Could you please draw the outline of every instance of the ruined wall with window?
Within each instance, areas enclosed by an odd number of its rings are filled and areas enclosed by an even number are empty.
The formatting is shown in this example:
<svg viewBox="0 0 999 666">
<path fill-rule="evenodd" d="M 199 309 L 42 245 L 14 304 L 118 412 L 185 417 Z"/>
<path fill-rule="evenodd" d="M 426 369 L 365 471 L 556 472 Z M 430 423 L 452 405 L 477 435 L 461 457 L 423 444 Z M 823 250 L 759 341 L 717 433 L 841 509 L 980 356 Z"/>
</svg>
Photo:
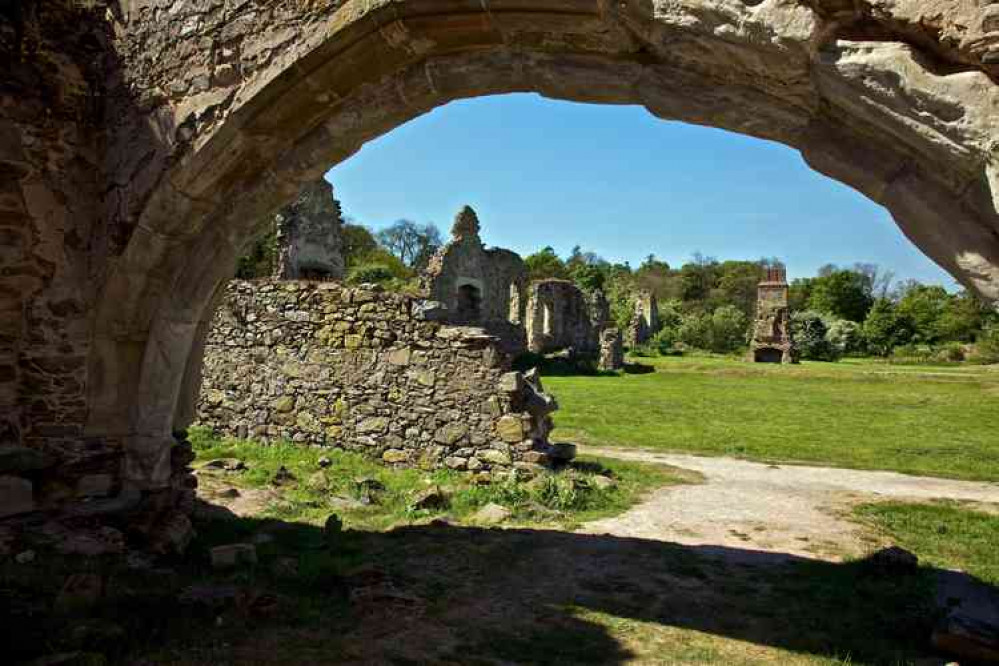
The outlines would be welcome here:
<svg viewBox="0 0 999 666">
<path fill-rule="evenodd" d="M 361 451 L 393 464 L 437 466 L 488 473 L 513 467 L 530 470 L 549 462 L 552 450 L 547 439 L 556 402 L 542 391 L 539 381 L 510 370 L 510 358 L 500 348 L 499 340 L 478 328 L 458 327 L 427 319 L 421 300 L 372 288 L 346 288 L 330 282 L 275 281 L 234 281 L 227 286 L 224 299 L 215 317 L 206 350 L 197 420 L 221 434 L 265 441 L 282 440 Z"/>
<path fill-rule="evenodd" d="M 600 333 L 607 316 L 606 300 L 600 296 L 591 300 L 578 286 L 567 280 L 550 279 L 532 282 L 530 286 L 525 325 L 529 350 L 534 353 L 543 354 L 566 350 L 572 355 L 596 356 L 600 349 Z"/>
<path fill-rule="evenodd" d="M 480 223 L 474 210 L 466 205 L 457 215 L 451 233 L 452 239 L 432 257 L 422 277 L 422 285 L 430 299 L 441 304 L 448 323 L 482 327 L 499 338 L 506 352 L 515 354 L 525 350 L 523 327 L 527 271 L 521 258 L 514 252 L 499 248 L 485 248 L 480 237 Z"/>
<path fill-rule="evenodd" d="M 635 297 L 633 315 L 626 333 L 626 343 L 631 347 L 635 347 L 651 340 L 661 329 L 657 299 L 653 293 L 643 289 Z"/>
</svg>

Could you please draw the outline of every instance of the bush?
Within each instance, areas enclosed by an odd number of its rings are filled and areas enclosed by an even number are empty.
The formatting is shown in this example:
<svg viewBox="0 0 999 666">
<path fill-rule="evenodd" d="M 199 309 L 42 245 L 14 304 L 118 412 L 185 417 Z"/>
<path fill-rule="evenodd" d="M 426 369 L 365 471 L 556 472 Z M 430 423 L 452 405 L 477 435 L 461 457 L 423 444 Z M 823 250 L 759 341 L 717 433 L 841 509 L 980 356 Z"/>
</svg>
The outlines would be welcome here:
<svg viewBox="0 0 999 666">
<path fill-rule="evenodd" d="M 854 354 L 861 354 L 864 350 L 864 342 L 861 325 L 850 320 L 839 319 L 829 322 L 825 338 L 833 345 L 840 356 Z"/>
<path fill-rule="evenodd" d="M 835 361 L 839 359 L 840 352 L 836 345 L 831 342 L 827 336 L 829 328 L 823 316 L 818 312 L 811 310 L 794 313 L 791 321 L 792 331 L 801 358 L 805 360 L 828 361 Z"/>
<path fill-rule="evenodd" d="M 934 362 L 948 363 L 963 362 L 966 358 L 965 346 L 958 342 L 949 342 L 938 347 L 934 355 Z"/>
<path fill-rule="evenodd" d="M 992 323 L 985 326 L 976 339 L 973 351 L 968 357 L 968 361 L 979 364 L 992 364 L 999 363 L 999 323 Z"/>
<path fill-rule="evenodd" d="M 651 345 L 660 356 L 678 356 L 683 354 L 682 342 L 680 341 L 677 328 L 663 328 L 653 339 Z"/>
<path fill-rule="evenodd" d="M 383 283 L 395 279 L 395 276 L 389 267 L 382 264 L 361 264 L 351 269 L 347 279 L 350 284 L 376 283 Z"/>
</svg>

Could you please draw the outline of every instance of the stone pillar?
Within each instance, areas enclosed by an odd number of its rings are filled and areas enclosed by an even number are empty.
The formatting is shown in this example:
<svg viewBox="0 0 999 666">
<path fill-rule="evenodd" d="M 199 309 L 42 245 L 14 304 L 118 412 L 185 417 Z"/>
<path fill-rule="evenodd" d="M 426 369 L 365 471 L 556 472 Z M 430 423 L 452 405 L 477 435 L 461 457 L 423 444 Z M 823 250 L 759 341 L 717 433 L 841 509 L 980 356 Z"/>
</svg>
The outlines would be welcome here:
<svg viewBox="0 0 999 666">
<path fill-rule="evenodd" d="M 602 371 L 616 371 L 624 368 L 624 361 L 623 340 L 620 330 L 614 327 L 610 327 L 603 330 L 600 334 L 600 353 L 598 369 Z"/>
<path fill-rule="evenodd" d="M 790 315 L 788 304 L 789 287 L 786 278 L 786 270 L 782 264 L 766 268 L 766 278 L 758 284 L 757 308 L 748 360 L 754 362 L 797 363 L 797 350 L 792 339 Z"/>
</svg>

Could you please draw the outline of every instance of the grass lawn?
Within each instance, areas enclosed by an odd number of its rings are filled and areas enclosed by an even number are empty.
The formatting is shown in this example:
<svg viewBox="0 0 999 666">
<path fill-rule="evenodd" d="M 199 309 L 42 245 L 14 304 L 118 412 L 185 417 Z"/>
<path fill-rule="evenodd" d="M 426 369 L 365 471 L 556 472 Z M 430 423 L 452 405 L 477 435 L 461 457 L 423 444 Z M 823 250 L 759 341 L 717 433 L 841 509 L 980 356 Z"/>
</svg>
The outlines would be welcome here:
<svg viewBox="0 0 999 666">
<path fill-rule="evenodd" d="M 856 515 L 865 523 L 871 526 L 878 534 L 917 554 L 922 563 L 938 567 L 961 570 L 987 583 L 999 587 L 999 514 L 971 510 L 951 501 L 928 504 L 896 502 L 885 502 L 862 505 L 856 509 Z"/>
<path fill-rule="evenodd" d="M 633 358 L 655 372 L 596 376 L 545 376 L 545 385 L 559 400 L 560 410 L 555 413 L 556 438 L 597 445 L 640 447 L 783 462 L 796 461 L 866 469 L 883 469 L 915 474 L 992 481 L 999 481 L 999 371 L 982 366 L 895 366 L 867 360 L 850 360 L 837 363 L 803 363 L 797 366 L 752 364 L 732 359 L 709 357 Z"/>
<path fill-rule="evenodd" d="M 383 530 L 400 525 L 424 522 L 443 516 L 456 523 L 475 523 L 474 514 L 485 505 L 493 502 L 511 510 L 507 524 L 572 529 L 583 522 L 622 513 L 649 491 L 666 485 L 699 481 L 698 474 L 664 466 L 582 456 L 566 469 L 545 473 L 531 481 L 504 481 L 472 486 L 469 475 L 446 470 L 395 469 L 356 453 L 286 444 L 262 445 L 247 441 L 213 439 L 196 430 L 191 436 L 198 458 L 196 466 L 218 459 L 238 459 L 247 465 L 244 472 L 225 475 L 226 483 L 239 488 L 270 489 L 272 496 L 257 516 L 320 526 L 332 512 L 338 514 L 347 529 Z M 412 508 L 414 496 L 436 485 L 448 496 L 448 506 L 434 510 Z M 272 482 L 281 467 L 293 476 L 277 493 Z M 606 489 L 597 488 L 594 480 L 598 475 L 613 479 L 613 486 Z M 325 457 L 330 463 L 326 469 L 320 468 L 319 459 Z"/>
</svg>

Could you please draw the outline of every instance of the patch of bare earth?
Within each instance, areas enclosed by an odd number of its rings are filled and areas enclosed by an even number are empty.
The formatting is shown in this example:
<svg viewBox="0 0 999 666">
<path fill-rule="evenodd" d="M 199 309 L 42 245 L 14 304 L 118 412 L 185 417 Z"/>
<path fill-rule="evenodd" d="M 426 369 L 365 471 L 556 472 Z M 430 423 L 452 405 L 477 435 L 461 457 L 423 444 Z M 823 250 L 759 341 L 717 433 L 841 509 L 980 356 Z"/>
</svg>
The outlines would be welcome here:
<svg viewBox="0 0 999 666">
<path fill-rule="evenodd" d="M 675 486 L 656 491 L 643 502 L 622 515 L 587 524 L 582 530 L 588 533 L 638 537 L 691 545 L 718 545 L 834 560 L 863 554 L 869 548 L 871 535 L 849 517 L 855 504 L 888 499 L 924 501 L 939 499 L 959 500 L 986 510 L 999 510 L 999 484 L 968 482 L 884 472 L 786 465 L 771 465 L 729 458 L 696 456 L 631 449 L 587 447 L 584 452 L 607 457 L 651 463 L 667 464 L 703 474 L 703 484 Z"/>
</svg>

